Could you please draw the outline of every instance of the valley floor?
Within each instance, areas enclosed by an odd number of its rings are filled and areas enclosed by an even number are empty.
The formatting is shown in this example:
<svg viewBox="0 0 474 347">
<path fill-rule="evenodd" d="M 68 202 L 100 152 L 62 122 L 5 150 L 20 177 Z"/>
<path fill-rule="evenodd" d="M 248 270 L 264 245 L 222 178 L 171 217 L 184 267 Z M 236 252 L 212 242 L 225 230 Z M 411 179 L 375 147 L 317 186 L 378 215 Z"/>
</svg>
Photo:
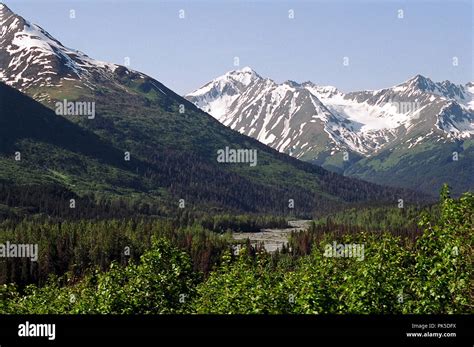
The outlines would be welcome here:
<svg viewBox="0 0 474 347">
<path fill-rule="evenodd" d="M 294 220 L 288 222 L 290 228 L 280 228 L 262 229 L 261 231 L 248 233 L 242 232 L 237 232 L 233 233 L 233 238 L 236 240 L 245 240 L 249 239 L 252 245 L 263 244 L 266 251 L 270 253 L 274 252 L 279 249 L 281 251 L 282 246 L 287 244 L 292 232 L 299 231 L 307 230 L 311 221 L 312 220 Z"/>
</svg>

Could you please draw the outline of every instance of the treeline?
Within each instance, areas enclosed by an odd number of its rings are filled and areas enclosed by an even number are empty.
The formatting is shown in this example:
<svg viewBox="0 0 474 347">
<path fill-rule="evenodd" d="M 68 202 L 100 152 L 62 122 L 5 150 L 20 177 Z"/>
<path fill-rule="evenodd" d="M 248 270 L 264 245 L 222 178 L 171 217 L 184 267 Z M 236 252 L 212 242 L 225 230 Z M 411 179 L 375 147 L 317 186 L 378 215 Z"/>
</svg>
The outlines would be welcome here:
<svg viewBox="0 0 474 347">
<path fill-rule="evenodd" d="M 432 222 L 435 222 L 439 215 L 439 204 L 422 207 L 412 206 L 402 208 L 392 207 L 378 207 L 358 209 L 349 209 L 322 217 L 312 221 L 308 229 L 292 233 L 289 242 L 289 247 L 284 247 L 282 252 L 290 252 L 295 255 L 306 255 L 311 253 L 313 246 L 318 244 L 325 235 L 330 234 L 337 237 L 341 237 L 348 234 L 355 234 L 364 232 L 377 234 L 387 232 L 395 236 L 401 237 L 408 242 L 413 243 L 418 237 L 422 235 L 422 229 L 419 224 L 420 221 L 423 216 L 428 216 Z"/>
<path fill-rule="evenodd" d="M 79 281 L 70 274 L 61 278 L 52 277 L 46 285 L 40 287 L 31 285 L 20 291 L 13 285 L 0 286 L 0 313 L 30 314 L 34 313 L 69 314 L 87 313 L 114 314 L 201 313 L 224 314 L 302 313 L 307 314 L 334 313 L 439 313 L 471 313 L 473 305 L 472 295 L 474 195 L 466 192 L 459 200 L 450 199 L 448 189 L 443 189 L 438 217 L 435 223 L 427 216 L 421 216 L 419 224 L 424 233 L 413 243 L 408 245 L 402 238 L 388 233 L 362 233 L 338 237 L 328 234 L 315 245 L 309 255 L 298 257 L 280 254 L 271 255 L 262 251 L 252 252 L 245 248 L 237 258 L 229 249 L 221 254 L 220 262 L 206 278 L 193 269 L 192 253 L 181 250 L 165 237 L 153 240 L 151 248 L 136 261 L 123 265 L 114 262 L 105 272 L 92 269 Z M 351 257 L 344 253 L 327 256 L 327 245 L 334 243 L 363 245 L 363 256 Z"/>
<path fill-rule="evenodd" d="M 418 221 L 421 213 L 426 213 L 431 216 L 435 217 L 439 212 L 439 206 L 436 204 L 426 206 L 407 206 L 399 208 L 397 207 L 376 207 L 355 209 L 357 208 L 345 209 L 344 211 L 324 216 L 314 221 L 314 227 L 321 225 L 348 225 L 360 227 L 362 230 L 369 231 L 378 229 L 397 233 L 406 230 L 406 232 L 417 232 L 421 229 L 418 225 Z"/>
<path fill-rule="evenodd" d="M 80 196 L 68 189 L 56 184 L 48 184 L 16 185 L 6 181 L 0 181 L 0 216 L 0 220 L 10 219 L 11 220 L 22 220 L 26 217 L 36 215 L 41 215 L 51 218 L 57 218 L 70 220 L 100 218 L 120 218 L 141 215 L 160 215 L 161 209 L 155 204 L 143 200 L 97 197 L 92 194 L 87 194 Z M 71 205 L 71 199 L 74 199 L 74 205 Z"/>
<path fill-rule="evenodd" d="M 106 270 L 113 261 L 123 265 L 136 260 L 150 247 L 152 238 L 165 238 L 171 241 L 174 246 L 190 253 L 194 270 L 206 274 L 217 264 L 224 250 L 231 249 L 236 242 L 231 239 L 230 231 L 257 231 L 262 228 L 279 227 L 287 227 L 287 221 L 281 217 L 239 215 L 194 216 L 188 213 L 184 213 L 172 219 L 143 218 L 91 220 L 84 219 L 67 221 L 48 218 L 30 218 L 19 222 L 15 220 L 6 220 L 0 223 L 0 244 L 12 243 L 17 244 L 38 244 L 38 262 L 32 262 L 28 259 L 16 258 L 0 259 L 0 284 L 13 282 L 21 286 L 31 283 L 44 284 L 50 274 L 62 275 L 70 271 L 75 278 L 80 278 L 89 268 L 97 266 L 100 270 Z"/>
<path fill-rule="evenodd" d="M 237 232 L 257 232 L 265 228 L 284 228 L 288 227 L 288 219 L 282 216 L 260 215 L 242 215 L 220 214 L 216 215 L 202 214 L 198 215 L 184 211 L 175 218 L 180 226 L 193 225 L 199 225 L 206 229 L 219 233 L 230 231 Z"/>
<path fill-rule="evenodd" d="M 0 283 L 15 283 L 21 286 L 31 283 L 44 284 L 50 274 L 61 276 L 67 272 L 71 274 L 72 278 L 79 279 L 86 273 L 88 269 L 96 267 L 102 271 L 106 270 L 112 262 L 124 265 L 138 260 L 143 253 L 150 248 L 152 238 L 164 238 L 168 240 L 176 247 L 185 251 L 190 255 L 195 271 L 206 275 L 219 260 L 223 252 L 231 248 L 230 235 L 221 235 L 208 231 L 197 225 L 190 227 L 176 227 L 172 221 L 158 220 L 149 221 L 119 220 L 113 220 L 91 221 L 81 220 L 79 221 L 60 222 L 44 221 L 40 222 L 30 221 L 17 222 L 7 221 L 0 224 L 0 244 L 37 244 L 39 253 L 37 262 L 33 262 L 28 258 L 0 258 Z"/>
</svg>

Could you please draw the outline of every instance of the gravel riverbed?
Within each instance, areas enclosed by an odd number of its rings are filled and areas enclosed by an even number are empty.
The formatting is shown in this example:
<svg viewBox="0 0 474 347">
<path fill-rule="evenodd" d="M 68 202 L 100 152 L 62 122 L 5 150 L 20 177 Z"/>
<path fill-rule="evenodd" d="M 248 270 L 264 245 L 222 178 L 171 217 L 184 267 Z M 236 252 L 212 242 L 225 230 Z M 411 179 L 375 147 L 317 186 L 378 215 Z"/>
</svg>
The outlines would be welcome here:
<svg viewBox="0 0 474 347">
<path fill-rule="evenodd" d="M 303 230 L 308 228 L 310 220 L 296 220 L 294 221 L 289 221 L 289 228 L 281 229 L 263 229 L 258 232 L 248 233 L 239 232 L 233 233 L 233 238 L 236 240 L 245 240 L 249 238 L 252 244 L 256 244 L 258 242 L 263 242 L 265 249 L 269 252 L 274 252 L 288 242 L 288 239 L 291 233 L 291 232 Z"/>
</svg>

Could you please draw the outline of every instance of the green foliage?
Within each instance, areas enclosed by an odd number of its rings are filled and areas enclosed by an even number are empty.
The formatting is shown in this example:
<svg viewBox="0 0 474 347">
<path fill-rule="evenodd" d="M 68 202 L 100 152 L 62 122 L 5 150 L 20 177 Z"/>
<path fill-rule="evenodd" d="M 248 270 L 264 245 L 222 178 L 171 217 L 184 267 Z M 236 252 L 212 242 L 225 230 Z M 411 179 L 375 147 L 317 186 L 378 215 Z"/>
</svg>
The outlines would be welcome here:
<svg viewBox="0 0 474 347">
<path fill-rule="evenodd" d="M 259 215 L 238 215 L 222 214 L 220 215 L 206 215 L 200 218 L 196 218 L 194 222 L 209 230 L 220 233 L 228 231 L 241 232 L 257 232 L 264 228 L 285 228 L 289 226 L 286 218 L 277 216 Z"/>
<path fill-rule="evenodd" d="M 208 231 L 198 225 L 180 227 L 175 225 L 173 221 L 161 220 L 114 220 L 83 220 L 64 222 L 45 220 L 26 220 L 19 223 L 8 221 L 0 223 L 0 243 L 5 243 L 38 244 L 39 255 L 37 263 L 32 263 L 30 259 L 18 258 L 0 259 L 0 284 L 13 282 L 21 287 L 28 283 L 44 284 L 51 273 L 61 276 L 70 271 L 72 278 L 80 278 L 91 268 L 97 268 L 104 271 L 114 262 L 123 265 L 131 261 L 138 261 L 141 255 L 151 248 L 153 238 L 164 238 L 170 241 L 175 247 L 188 252 L 192 260 L 193 267 L 196 272 L 206 274 L 218 263 L 221 256 L 230 247 L 228 234 L 220 235 Z"/>
<path fill-rule="evenodd" d="M 403 208 L 382 206 L 377 206 L 369 208 L 353 208 L 329 214 L 325 216 L 312 221 L 308 229 L 292 233 L 289 243 L 293 254 L 304 255 L 311 253 L 312 247 L 318 243 L 323 235 L 330 234 L 336 237 L 341 237 L 347 234 L 354 234 L 363 232 L 370 233 L 379 233 L 388 232 L 393 235 L 398 236 L 411 243 L 422 234 L 422 229 L 419 222 L 421 214 L 428 216 L 432 222 L 436 223 L 439 213 L 439 205 L 436 204 L 428 206 L 404 206 Z"/>
<path fill-rule="evenodd" d="M 186 312 L 186 302 L 190 302 L 192 297 L 196 279 L 189 256 L 185 253 L 174 248 L 168 241 L 162 240 L 153 243 L 152 250 L 147 252 L 142 256 L 138 265 L 130 265 L 125 268 L 113 267 L 104 275 L 98 277 L 96 300 L 97 304 L 93 306 L 97 313 L 145 314 L 156 313 L 173 313 Z"/>
<path fill-rule="evenodd" d="M 247 314 L 270 313 L 281 313 L 282 292 L 283 287 L 276 284 L 283 279 L 282 273 L 269 271 L 269 257 L 265 254 L 259 254 L 255 259 L 249 256 L 244 248 L 241 253 L 236 262 L 230 263 L 230 254 L 226 255 L 225 260 L 219 269 L 215 272 L 203 283 L 197 288 L 198 298 L 195 303 L 195 310 L 200 313 L 227 314 Z"/>
<path fill-rule="evenodd" d="M 121 314 L 152 313 L 260 314 L 284 313 L 299 314 L 353 313 L 357 314 L 430 313 L 472 313 L 473 306 L 472 297 L 474 201 L 474 194 L 466 193 L 458 200 L 451 199 L 446 186 L 442 191 L 438 218 L 424 215 L 419 223 L 424 233 L 414 242 L 407 242 L 402 237 L 383 232 L 372 233 L 364 232 L 342 235 L 327 233 L 317 240 L 309 255 L 296 256 L 290 252 L 270 254 L 252 248 L 249 244 L 234 256 L 227 247 L 220 253 L 210 274 L 206 276 L 195 270 L 196 252 L 207 244 L 204 234 L 188 242 L 185 253 L 174 245 L 180 235 L 195 235 L 186 232 L 162 234 L 138 260 L 123 266 L 113 261 L 106 271 L 90 270 L 80 277 L 70 274 L 60 277 L 51 277 L 44 286 L 29 285 L 22 290 L 11 284 L 0 287 L 0 313 L 116 313 Z M 354 257 L 330 257 L 325 251 L 333 243 L 364 246 L 363 252 Z"/>
<path fill-rule="evenodd" d="M 472 311 L 472 260 L 474 196 L 467 192 L 457 202 L 449 197 L 446 186 L 443 191 L 440 218 L 424 217 L 419 226 L 425 229 L 423 234 L 414 244 L 385 232 L 348 234 L 337 237 L 337 243 L 364 245 L 364 259 L 324 257 L 324 246 L 335 239 L 335 234 L 328 234 L 318 240 L 310 255 L 300 257 L 296 265 L 271 270 L 261 264 L 269 264 L 265 255 L 259 255 L 252 263 L 245 254 L 237 261 L 224 267 L 211 275 L 208 281 L 200 285 L 196 308 L 198 312 L 215 313 L 266 313 L 270 312 L 287 313 L 467 313 Z M 432 219 L 438 221 L 434 225 Z"/>
<path fill-rule="evenodd" d="M 20 298 L 13 287 L 3 287 L 3 295 L 8 297 L 1 301 L 10 303 L 1 307 L 3 313 L 34 314 L 86 313 L 91 314 L 129 314 L 176 313 L 187 312 L 189 304 L 193 298 L 196 276 L 192 269 L 192 265 L 188 255 L 172 246 L 169 241 L 161 239 L 153 243 L 152 249 L 141 256 L 139 264 L 133 264 L 123 267 L 113 263 L 107 271 L 102 273 L 98 272 L 88 275 L 79 283 L 61 286 L 61 282 L 68 279 L 59 279 L 52 277 L 44 287 L 28 286 Z"/>
<path fill-rule="evenodd" d="M 474 156 L 473 139 L 466 139 L 449 142 L 440 142 L 435 138 L 422 142 L 410 148 L 404 146 L 388 147 L 374 155 L 360 160 L 345 170 L 343 174 L 384 185 L 395 185 L 424 192 L 435 196 L 445 182 L 449 183 L 453 193 L 457 198 L 463 192 L 470 190 L 474 187 Z M 453 160 L 453 152 L 458 153 L 458 160 Z"/>
<path fill-rule="evenodd" d="M 441 208 L 440 221 L 433 225 L 425 215 L 421 223 L 425 228 L 424 234 L 418 241 L 415 254 L 416 264 L 417 286 L 412 287 L 420 304 L 412 309 L 417 313 L 451 313 L 464 312 L 468 309 L 472 309 L 472 273 L 474 230 L 474 194 L 464 194 L 457 202 L 450 197 L 448 188 L 445 184 L 441 193 Z"/>
<path fill-rule="evenodd" d="M 403 230 L 410 232 L 415 232 L 419 230 L 418 221 L 419 216 L 422 211 L 426 211 L 430 215 L 435 217 L 440 209 L 435 205 L 422 207 L 416 206 L 405 206 L 399 209 L 396 202 L 391 206 L 376 206 L 369 208 L 353 208 L 328 215 L 318 219 L 314 223 L 313 228 L 322 225 L 348 225 L 360 228 L 363 231 L 387 231 L 399 233 Z"/>
</svg>

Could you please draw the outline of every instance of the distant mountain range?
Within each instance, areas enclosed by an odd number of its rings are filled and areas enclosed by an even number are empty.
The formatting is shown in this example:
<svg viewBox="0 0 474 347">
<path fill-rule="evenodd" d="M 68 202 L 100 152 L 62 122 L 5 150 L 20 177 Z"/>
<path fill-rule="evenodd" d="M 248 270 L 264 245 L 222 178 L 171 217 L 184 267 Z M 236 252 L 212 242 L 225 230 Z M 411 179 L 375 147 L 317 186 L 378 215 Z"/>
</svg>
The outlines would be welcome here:
<svg viewBox="0 0 474 347">
<path fill-rule="evenodd" d="M 389 188 L 340 175 L 283 154 L 253 139 L 228 128 L 153 78 L 124 66 L 97 61 L 78 51 L 67 48 L 40 27 L 13 13 L 7 6 L 0 4 L 0 172 L 0 182 L 15 185 L 38 185 L 55 184 L 81 195 L 91 194 L 98 199 L 127 199 L 138 206 L 146 203 L 158 209 L 164 215 L 178 213 L 183 200 L 186 211 L 200 211 L 205 213 L 244 212 L 313 215 L 360 204 L 388 204 L 395 207 L 400 198 L 407 202 L 426 201 L 427 197 L 408 190 Z M 226 150 L 256 150 L 258 155 L 257 165 L 232 161 L 224 163 L 218 161 L 218 152 Z M 55 113 L 58 104 L 94 105 L 94 117 Z M 21 161 L 14 158 L 21 153 Z M 288 206 L 291 199 L 294 209 Z"/>
<path fill-rule="evenodd" d="M 436 83 L 425 77 L 418 75 L 394 87 L 379 90 L 344 93 L 332 86 L 320 86 L 311 82 L 300 83 L 289 81 L 279 84 L 270 79 L 262 77 L 248 66 L 240 70 L 229 72 L 213 80 L 185 97 L 197 106 L 212 115 L 223 124 L 274 148 L 300 159 L 314 163 L 336 172 L 383 184 L 418 189 L 431 194 L 437 193 L 444 182 L 450 183 L 456 194 L 474 188 L 474 153 L 473 149 L 474 121 L 474 84 L 457 85 L 447 81 Z"/>
</svg>

